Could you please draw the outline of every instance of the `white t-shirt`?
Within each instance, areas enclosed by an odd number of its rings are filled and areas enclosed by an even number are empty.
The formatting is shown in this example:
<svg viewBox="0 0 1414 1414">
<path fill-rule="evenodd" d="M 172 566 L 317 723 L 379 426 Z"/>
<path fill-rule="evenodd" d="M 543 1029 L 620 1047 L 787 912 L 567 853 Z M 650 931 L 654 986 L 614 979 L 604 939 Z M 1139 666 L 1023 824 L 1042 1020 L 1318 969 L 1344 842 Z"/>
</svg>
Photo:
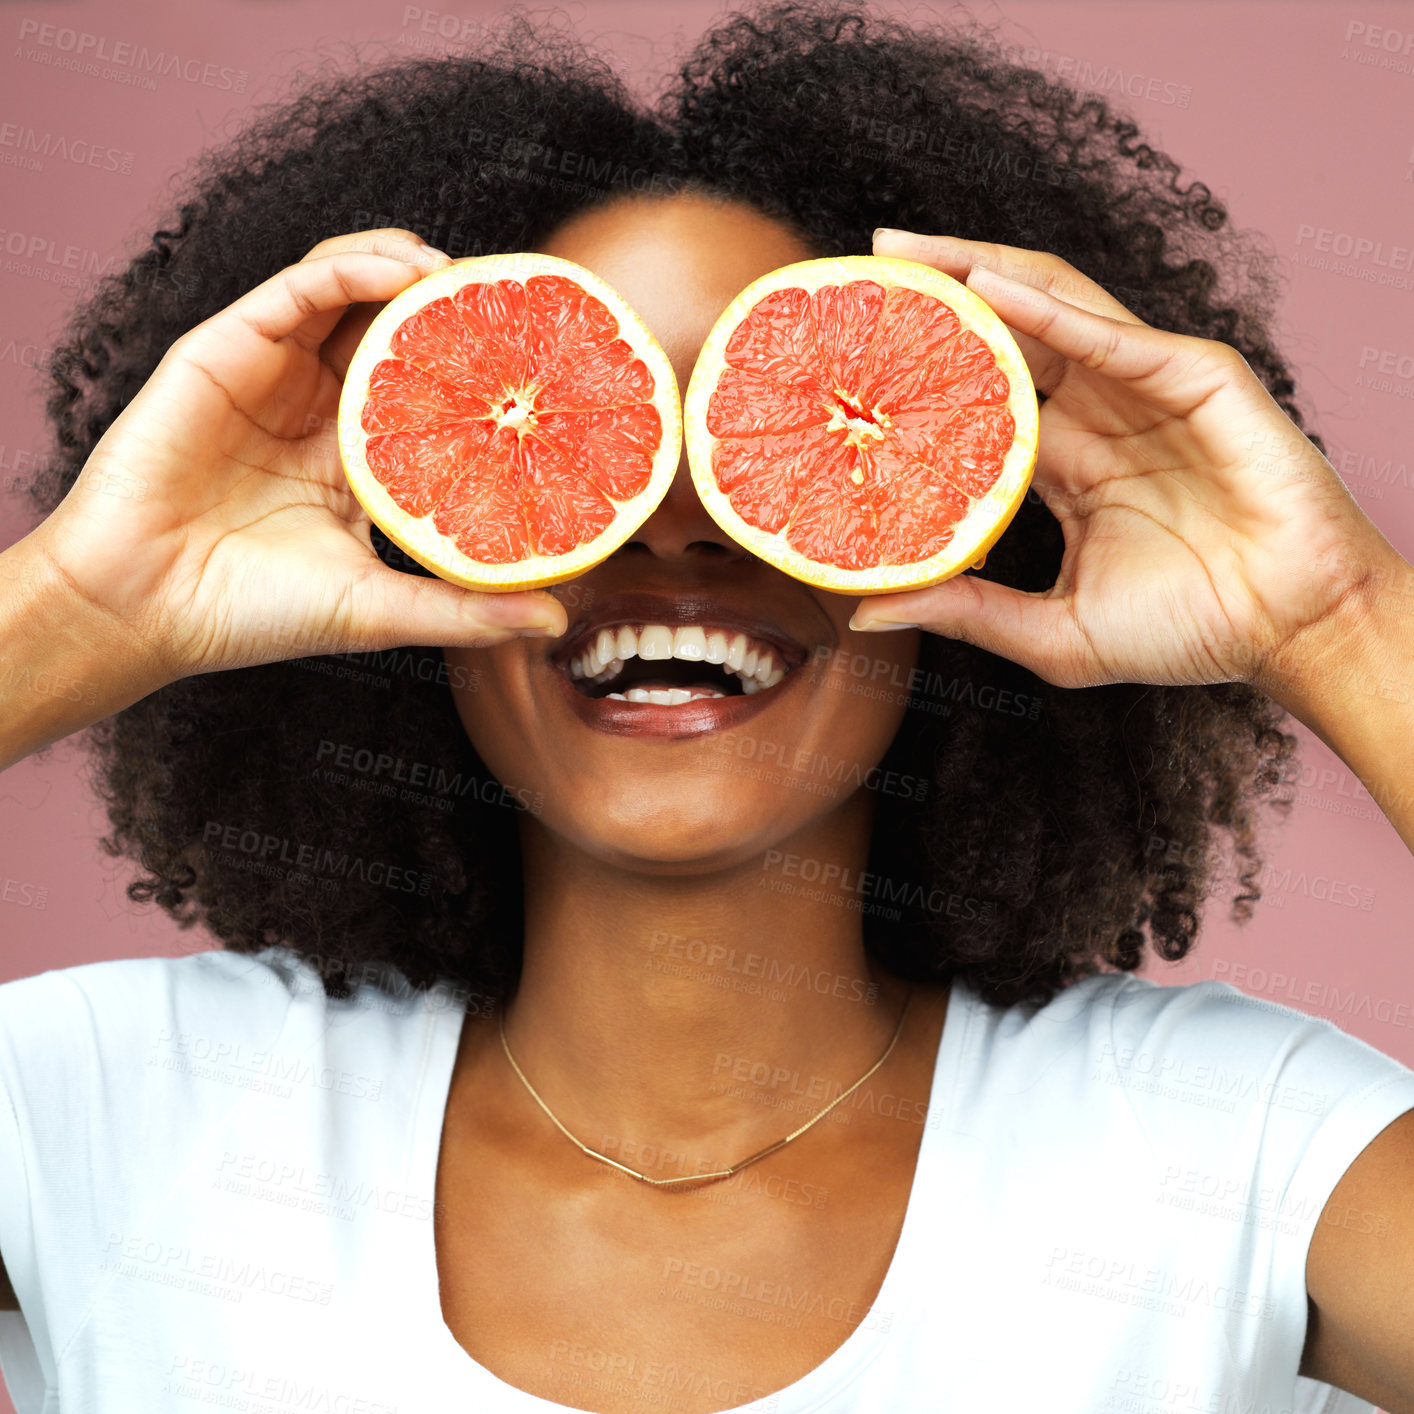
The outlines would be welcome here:
<svg viewBox="0 0 1414 1414">
<path fill-rule="evenodd" d="M 778 1414 L 1045 1410 L 1047 1414 L 1269 1414 L 1368 1410 L 1371 1406 L 1296 1375 L 1308 1317 L 1303 1268 L 1312 1233 L 1335 1182 L 1368 1141 L 1414 1103 L 1414 1072 L 1332 1026 L 1213 982 L 1169 988 L 1114 973 L 1084 980 L 1039 1009 L 987 1008 L 965 984 L 953 985 L 901 1240 L 873 1307 L 850 1317 L 844 1344 L 802 1379 L 771 1395 L 709 1374 L 557 1342 L 565 1391 L 555 1403 L 516 1390 L 474 1362 L 440 1316 L 432 1217 L 439 1135 L 465 1005 L 452 987 L 398 996 L 366 984 L 349 1001 L 328 1002 L 314 973 L 281 948 L 250 958 L 221 951 L 65 968 L 0 986 L 0 1246 L 22 1313 L 0 1313 L 0 1366 L 21 1414 L 191 1414 L 212 1408 L 258 1414 L 384 1414 L 467 1409 L 482 1414 L 544 1414 L 589 1402 L 602 1381 L 662 1408 L 705 1380 L 722 1405 Z M 744 1316 L 789 1326 L 795 1294 L 779 1283 L 727 1291 L 731 1279 L 706 1267 L 690 1277 L 706 1299 L 740 1302 Z M 731 1182 L 770 1182 L 761 1164 Z M 1343 1221 L 1376 1226 L 1378 1215 L 1346 1214 Z"/>
</svg>

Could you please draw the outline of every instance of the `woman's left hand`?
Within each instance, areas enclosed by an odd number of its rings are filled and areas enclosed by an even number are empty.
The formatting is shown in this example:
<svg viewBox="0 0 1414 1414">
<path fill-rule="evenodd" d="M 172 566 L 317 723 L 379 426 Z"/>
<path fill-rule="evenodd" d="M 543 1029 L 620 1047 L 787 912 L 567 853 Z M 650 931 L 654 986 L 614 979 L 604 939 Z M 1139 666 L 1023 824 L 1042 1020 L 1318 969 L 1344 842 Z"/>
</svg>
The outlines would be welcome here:
<svg viewBox="0 0 1414 1414">
<path fill-rule="evenodd" d="M 1175 685 L 1244 680 L 1267 686 L 1307 667 L 1314 629 L 1403 561 L 1353 500 L 1330 464 L 1284 413 L 1237 350 L 1221 342 L 1153 329 L 1068 263 L 1052 254 L 942 237 L 880 232 L 874 252 L 926 263 L 967 283 L 1010 327 L 1043 394 L 1034 489 L 1063 527 L 1065 550 L 1057 583 L 1045 593 L 1025 593 L 965 574 L 921 590 L 865 598 L 855 613 L 855 627 L 903 622 L 969 642 L 1018 662 L 1055 686 L 1079 687 L 1119 681 Z"/>
</svg>

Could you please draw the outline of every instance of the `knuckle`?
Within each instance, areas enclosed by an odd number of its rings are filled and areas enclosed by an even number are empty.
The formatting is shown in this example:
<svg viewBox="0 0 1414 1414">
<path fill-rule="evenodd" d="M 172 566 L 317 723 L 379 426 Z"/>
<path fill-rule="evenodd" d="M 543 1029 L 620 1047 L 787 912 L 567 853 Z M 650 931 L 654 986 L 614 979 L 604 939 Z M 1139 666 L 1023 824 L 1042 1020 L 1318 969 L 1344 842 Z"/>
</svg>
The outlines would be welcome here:
<svg viewBox="0 0 1414 1414">
<path fill-rule="evenodd" d="M 1061 257 L 1049 252 L 1036 252 L 1032 257 L 1032 268 L 1039 271 L 1042 276 L 1042 289 L 1060 298 L 1071 300 L 1080 293 L 1085 277 L 1072 265 Z"/>
<path fill-rule="evenodd" d="M 394 250 L 417 249 L 422 243 L 422 238 L 414 232 L 401 228 L 373 228 L 366 230 L 350 232 L 327 238 L 317 244 L 303 257 L 303 261 L 320 259 L 346 252 L 384 254 Z"/>
<path fill-rule="evenodd" d="M 335 267 L 334 272 L 334 278 L 344 304 L 351 304 L 356 302 L 358 298 L 358 293 L 351 283 L 345 271 Z"/>
<path fill-rule="evenodd" d="M 1083 366 L 1092 369 L 1098 369 L 1104 366 L 1116 353 L 1121 337 L 1121 330 L 1111 327 L 1093 346 L 1082 361 Z"/>
<path fill-rule="evenodd" d="M 1204 338 L 1200 336 L 1186 336 L 1186 345 L 1191 355 L 1190 367 L 1196 370 L 1208 369 L 1222 375 L 1225 381 L 1234 381 L 1250 372 L 1250 366 L 1241 352 L 1233 346 L 1218 340 Z"/>
<path fill-rule="evenodd" d="M 1218 364 L 1232 358 L 1242 357 L 1234 347 L 1220 340 L 1208 338 L 1200 335 L 1180 335 L 1182 341 L 1196 357 L 1205 358 Z"/>
<path fill-rule="evenodd" d="M 326 258 L 342 248 L 341 243 L 345 237 L 332 237 L 321 241 L 311 248 L 302 258 L 300 263 Z"/>
<path fill-rule="evenodd" d="M 418 234 L 405 228 L 388 227 L 390 228 L 376 228 L 354 234 L 356 238 L 383 238 L 392 240 L 396 242 L 416 246 L 422 244 L 422 237 Z"/>
<path fill-rule="evenodd" d="M 1222 342 L 1217 342 L 1216 346 L 1221 363 L 1235 373 L 1243 373 L 1250 372 L 1250 365 L 1242 352 L 1233 346 Z"/>
<path fill-rule="evenodd" d="M 309 317 L 318 311 L 318 305 L 308 293 L 302 289 L 292 275 L 286 274 L 284 281 L 285 289 L 296 309 L 303 317 Z"/>
</svg>

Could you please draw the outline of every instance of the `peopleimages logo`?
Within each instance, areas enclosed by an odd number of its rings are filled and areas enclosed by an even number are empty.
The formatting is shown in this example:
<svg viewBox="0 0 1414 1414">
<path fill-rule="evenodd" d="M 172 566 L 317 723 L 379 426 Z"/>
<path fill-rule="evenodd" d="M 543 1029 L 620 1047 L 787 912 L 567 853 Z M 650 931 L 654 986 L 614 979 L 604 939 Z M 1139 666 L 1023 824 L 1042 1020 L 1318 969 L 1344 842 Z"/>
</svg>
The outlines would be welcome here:
<svg viewBox="0 0 1414 1414">
<path fill-rule="evenodd" d="M 61 246 L 55 238 L 43 234 L 0 228 L 0 252 L 5 257 L 2 268 L 4 273 L 72 287 L 90 285 L 115 271 L 120 263 L 117 256 L 105 256 L 100 252 L 69 244 Z"/>
<path fill-rule="evenodd" d="M 1048 71 L 1060 79 L 1113 98 L 1127 97 L 1183 108 L 1190 107 L 1193 91 L 1191 85 L 1164 80 L 1104 64 L 1097 67 L 1086 58 L 1030 47 L 1005 50 L 1008 58 L 1026 68 Z"/>
<path fill-rule="evenodd" d="M 1364 66 L 1373 66 L 1405 74 L 1414 73 L 1414 29 L 1405 30 L 1384 26 L 1372 25 L 1360 20 L 1352 20 L 1347 24 L 1341 57 Z"/>
<path fill-rule="evenodd" d="M 133 170 L 134 154 L 87 138 L 75 138 L 52 131 L 41 132 L 33 127 L 17 122 L 0 122 L 0 163 L 35 171 L 44 171 L 45 162 L 50 159 L 128 176 Z"/>
<path fill-rule="evenodd" d="M 221 91 L 245 92 L 249 73 L 163 49 L 154 50 L 145 45 L 27 18 L 20 23 L 18 35 L 21 43 L 15 57 L 50 66 L 154 91 L 158 78 L 174 76 L 184 81 Z M 24 48 L 25 41 L 31 41 L 34 47 Z"/>
<path fill-rule="evenodd" d="M 1320 227 L 1307 223 L 1299 223 L 1296 241 L 1298 247 L 1311 242 L 1315 250 L 1341 256 L 1348 256 L 1356 260 L 1368 260 L 1371 264 L 1388 268 L 1395 271 L 1408 271 L 1414 268 L 1414 246 L 1386 245 L 1385 241 L 1372 236 Z"/>
</svg>

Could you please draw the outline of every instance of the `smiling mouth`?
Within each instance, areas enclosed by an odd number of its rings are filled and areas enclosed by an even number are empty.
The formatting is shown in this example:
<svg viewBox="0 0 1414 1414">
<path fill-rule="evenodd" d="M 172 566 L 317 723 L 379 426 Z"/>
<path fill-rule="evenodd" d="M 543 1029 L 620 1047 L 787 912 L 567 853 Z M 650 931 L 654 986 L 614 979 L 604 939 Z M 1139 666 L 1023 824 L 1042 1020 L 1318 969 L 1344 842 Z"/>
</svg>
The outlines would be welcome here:
<svg viewBox="0 0 1414 1414">
<path fill-rule="evenodd" d="M 694 700 L 758 694 L 776 687 L 792 669 L 776 647 L 741 632 L 703 625 L 673 626 L 649 623 L 604 627 L 560 668 L 583 697 L 676 707 Z"/>
</svg>

